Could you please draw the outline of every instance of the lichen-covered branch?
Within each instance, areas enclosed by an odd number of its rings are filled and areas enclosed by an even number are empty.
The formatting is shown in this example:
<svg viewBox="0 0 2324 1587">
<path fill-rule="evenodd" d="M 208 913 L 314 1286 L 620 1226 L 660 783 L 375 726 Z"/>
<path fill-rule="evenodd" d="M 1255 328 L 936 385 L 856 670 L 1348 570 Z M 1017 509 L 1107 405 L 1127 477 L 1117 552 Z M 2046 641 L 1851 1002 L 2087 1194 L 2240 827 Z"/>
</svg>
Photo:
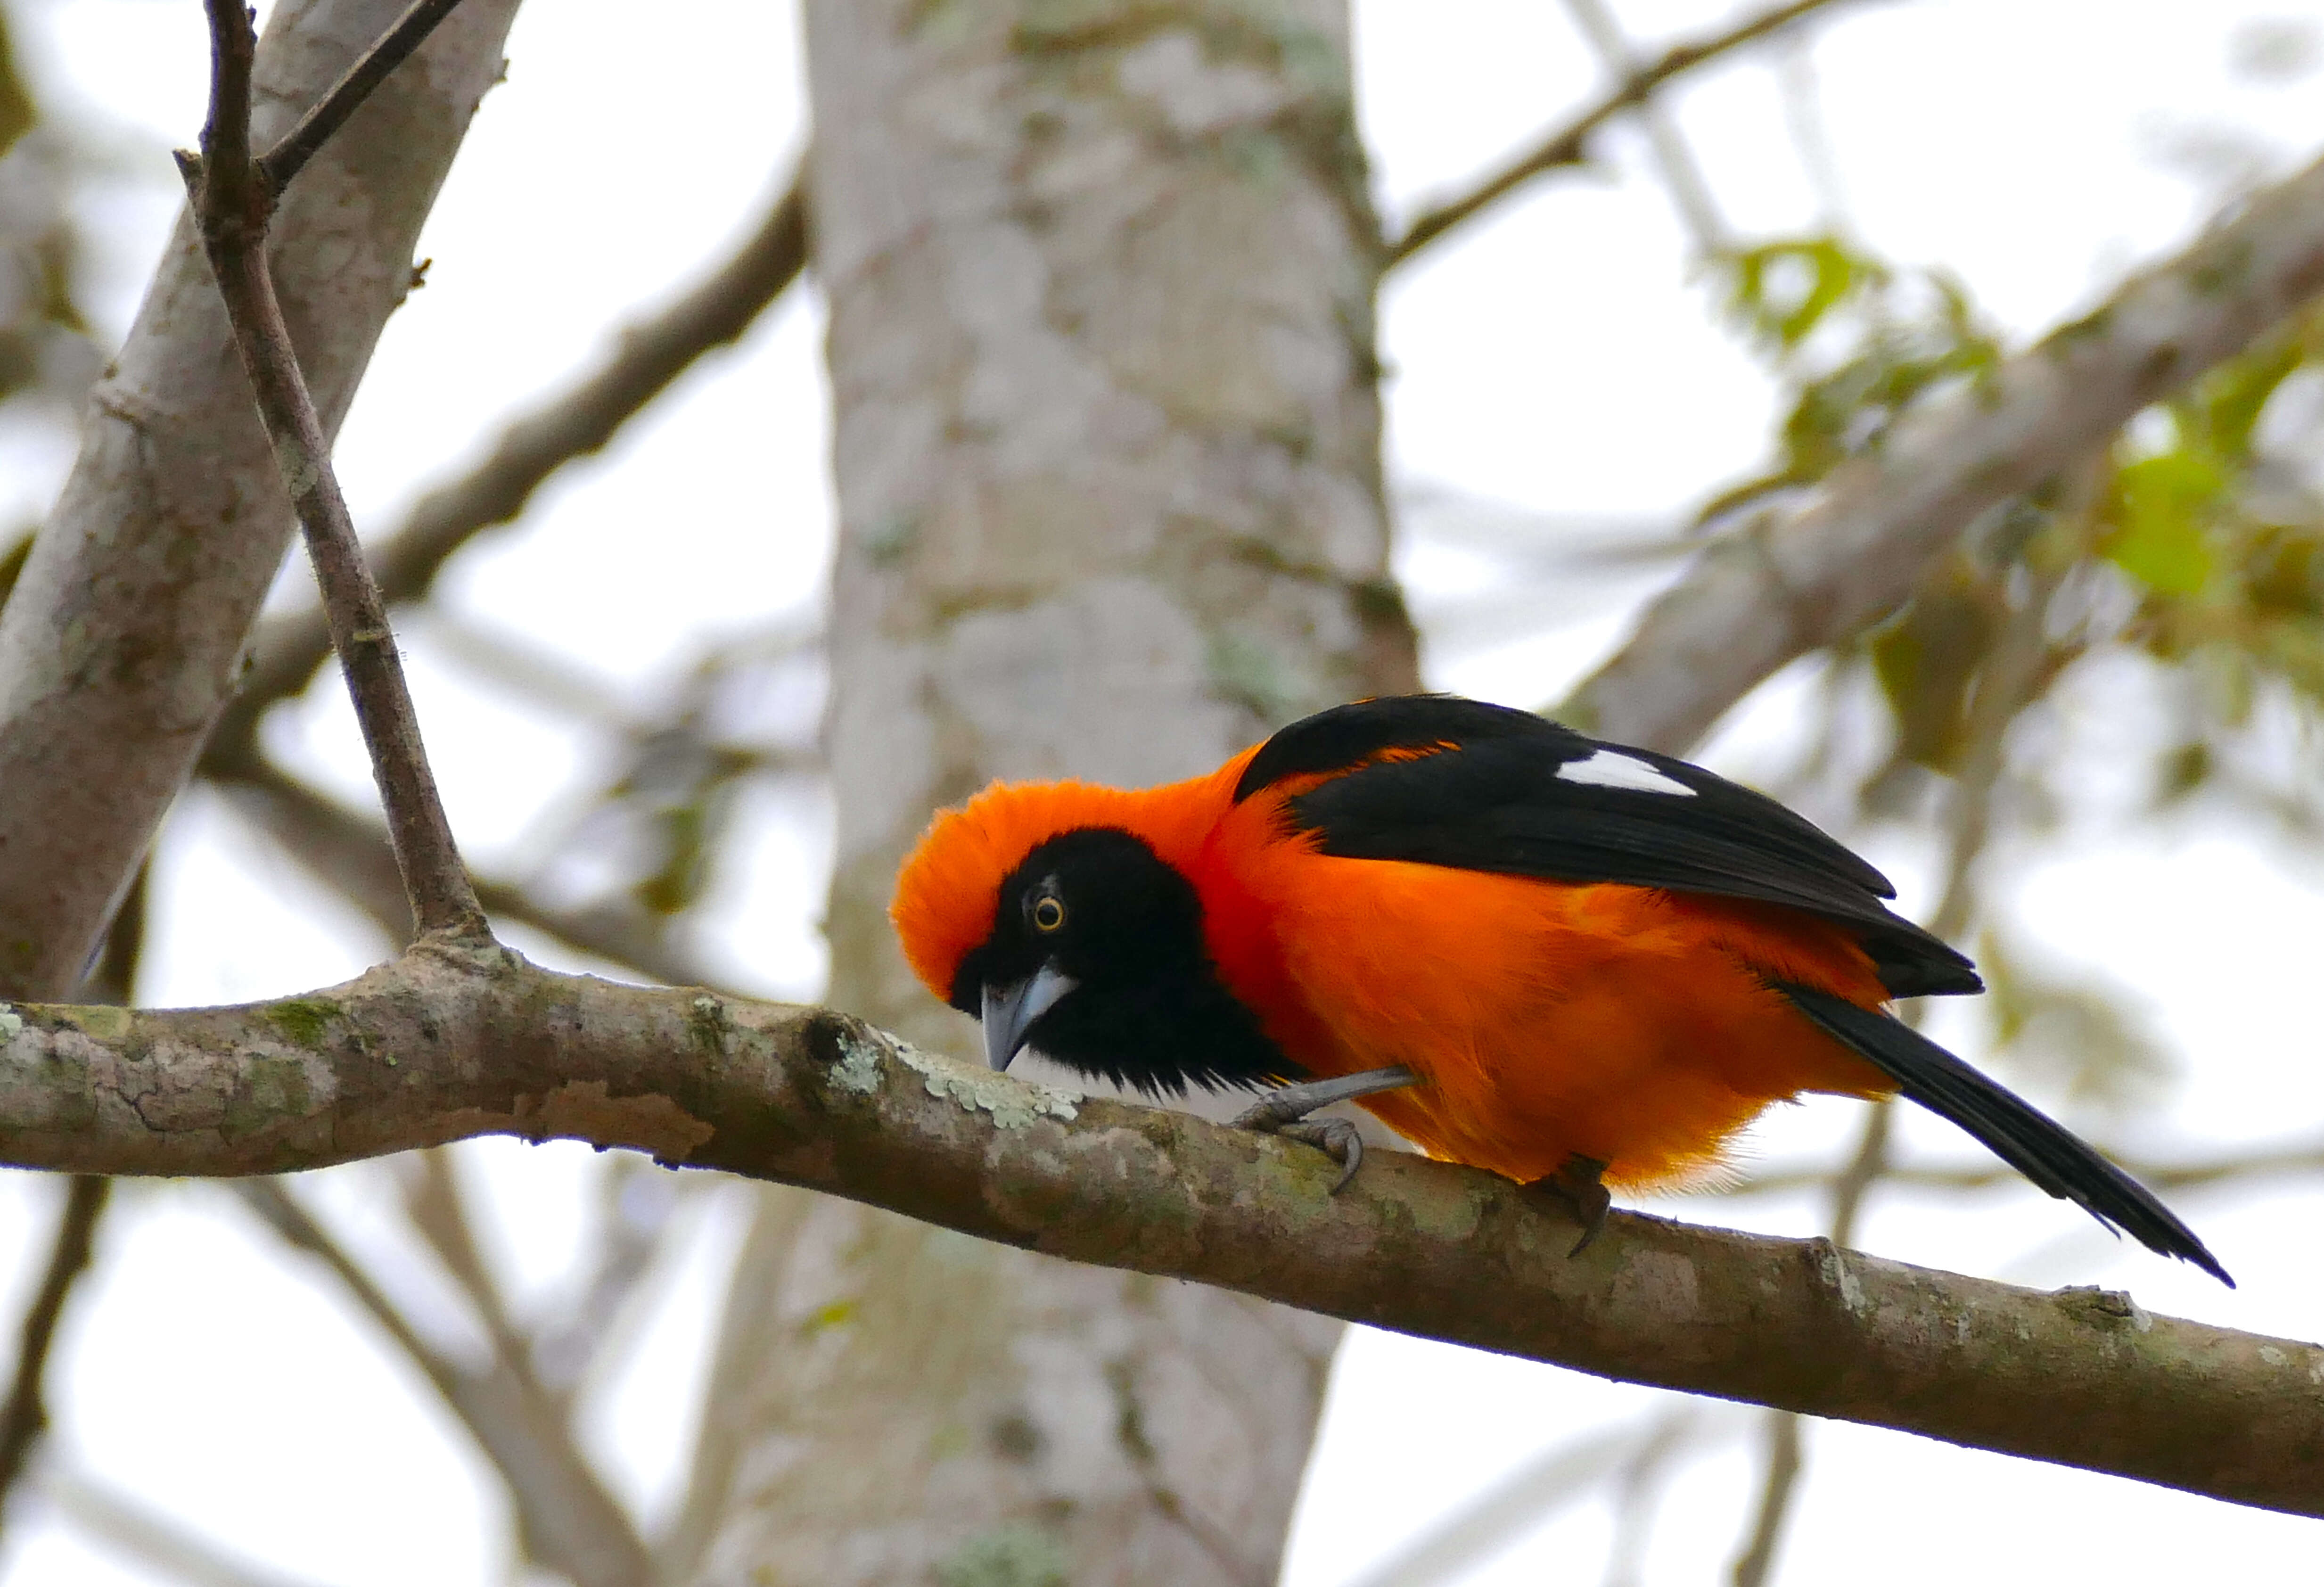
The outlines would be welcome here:
<svg viewBox="0 0 2324 1587">
<path fill-rule="evenodd" d="M 1803 512 L 1724 537 L 1650 608 L 1623 647 L 1559 709 L 1561 716 L 1610 737 L 1681 753 L 1738 698 L 1791 660 L 1870 625 L 1904 600 L 1927 560 L 1952 544 L 1984 511 L 2048 481 L 2099 446 L 2145 407 L 2177 392 L 2295 313 L 2324 289 L 2324 160 L 2281 184 L 2255 196 L 2178 256 L 2135 277 L 2095 312 L 2060 329 L 1982 381 L 1900 420 L 1877 453 L 1836 469 Z"/>
<path fill-rule="evenodd" d="M 0 1158 L 28 1167 L 88 1172 L 218 1176 L 303 1168 L 484 1133 L 580 1140 L 846 1196 L 988 1239 L 1087 1262 L 1199 1280 L 1345 1318 L 1630 1380 L 1889 1427 L 2296 1513 L 2324 1516 L 2324 1348 L 2150 1315 L 2123 1295 L 2089 1288 L 2046 1293 L 1913 1268 L 1812 1241 L 1777 1240 L 1618 1213 L 1600 1241 L 1570 1259 L 1574 1224 L 1559 1204 L 1478 1171 L 1380 1152 L 1346 1194 L 1330 1195 L 1337 1166 L 1311 1149 L 1172 1113 L 1032 1086 L 901 1044 L 843 1014 L 551 974 L 498 947 L 429 943 L 342 987 L 271 1003 L 172 1012 L 17 1004 L 0 1016 Z"/>
</svg>

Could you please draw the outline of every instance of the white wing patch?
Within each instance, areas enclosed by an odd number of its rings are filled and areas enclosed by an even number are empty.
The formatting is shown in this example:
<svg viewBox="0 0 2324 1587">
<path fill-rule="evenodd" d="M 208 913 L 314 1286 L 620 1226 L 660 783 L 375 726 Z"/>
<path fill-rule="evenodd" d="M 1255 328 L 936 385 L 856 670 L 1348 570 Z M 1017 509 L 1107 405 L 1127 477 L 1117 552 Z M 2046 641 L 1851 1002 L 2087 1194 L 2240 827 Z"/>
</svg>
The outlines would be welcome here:
<svg viewBox="0 0 2324 1587">
<path fill-rule="evenodd" d="M 1601 748 L 1588 759 L 1562 764 L 1555 775 L 1559 779 L 1572 782 L 1694 798 L 1696 790 L 1668 776 L 1644 761 Z"/>
</svg>

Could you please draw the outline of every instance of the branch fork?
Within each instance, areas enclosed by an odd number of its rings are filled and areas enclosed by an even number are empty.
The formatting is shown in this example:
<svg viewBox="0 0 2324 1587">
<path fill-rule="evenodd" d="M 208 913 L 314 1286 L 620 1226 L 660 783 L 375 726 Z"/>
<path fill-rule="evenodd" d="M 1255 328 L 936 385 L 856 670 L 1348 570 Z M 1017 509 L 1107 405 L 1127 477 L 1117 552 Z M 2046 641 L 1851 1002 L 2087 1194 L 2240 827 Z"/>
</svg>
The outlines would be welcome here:
<svg viewBox="0 0 2324 1587">
<path fill-rule="evenodd" d="M 178 163 L 278 467 L 301 525 L 388 821 L 401 877 L 420 933 L 486 940 L 490 928 L 461 859 L 435 782 L 380 591 L 368 567 L 330 461 L 328 442 L 297 360 L 269 272 L 264 243 L 278 196 L 313 154 L 458 1 L 419 0 L 274 148 L 254 158 L 249 136 L 255 39 L 250 14 L 237 0 L 206 0 L 212 45 L 212 94 L 199 155 L 180 151 Z"/>
</svg>

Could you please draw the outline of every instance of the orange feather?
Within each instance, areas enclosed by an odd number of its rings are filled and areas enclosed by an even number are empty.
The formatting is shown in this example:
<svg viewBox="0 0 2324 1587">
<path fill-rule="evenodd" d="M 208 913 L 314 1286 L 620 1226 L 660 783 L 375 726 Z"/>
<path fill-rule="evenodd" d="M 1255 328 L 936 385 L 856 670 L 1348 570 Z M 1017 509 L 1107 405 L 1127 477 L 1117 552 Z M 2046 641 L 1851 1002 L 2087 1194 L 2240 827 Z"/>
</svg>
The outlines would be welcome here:
<svg viewBox="0 0 2324 1587">
<path fill-rule="evenodd" d="M 1430 1154 L 1529 1182 L 1553 1176 L 1572 1154 L 1606 1162 L 1610 1184 L 1634 1187 L 1683 1184 L 1716 1169 L 1733 1136 L 1769 1104 L 1813 1091 L 1868 1098 L 1894 1091 L 1886 1077 L 1803 1019 L 1766 981 L 1791 982 L 1877 1009 L 1888 997 L 1870 959 L 1846 928 L 1794 909 L 1618 884 L 1579 885 L 1415 863 L 1330 856 L 1291 829 L 1283 805 L 1323 779 L 1287 779 L 1236 803 L 1233 791 L 1256 747 L 1203 778 L 1135 792 L 1078 784 L 995 785 L 934 822 L 900 872 L 891 915 L 915 973 L 940 997 L 951 999 L 962 960 L 992 931 L 1002 881 L 1043 842 L 1082 828 L 1130 832 L 1192 884 L 1202 903 L 1204 944 L 1222 982 L 1289 1058 L 1317 1078 L 1403 1064 L 1425 1083 L 1362 1103 Z"/>
</svg>

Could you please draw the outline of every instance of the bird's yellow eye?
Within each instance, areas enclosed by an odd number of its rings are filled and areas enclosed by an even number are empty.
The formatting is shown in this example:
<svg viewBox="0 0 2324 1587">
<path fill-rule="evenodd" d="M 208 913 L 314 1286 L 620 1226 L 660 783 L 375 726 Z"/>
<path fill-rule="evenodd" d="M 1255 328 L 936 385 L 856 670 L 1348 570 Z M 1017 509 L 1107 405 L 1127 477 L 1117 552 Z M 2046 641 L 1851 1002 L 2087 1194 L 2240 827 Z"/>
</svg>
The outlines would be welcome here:
<svg viewBox="0 0 2324 1587">
<path fill-rule="evenodd" d="M 1045 896 L 1037 900 L 1030 908 L 1029 918 L 1035 929 L 1045 934 L 1057 932 L 1065 923 L 1066 912 L 1063 903 L 1054 896 Z"/>
</svg>

